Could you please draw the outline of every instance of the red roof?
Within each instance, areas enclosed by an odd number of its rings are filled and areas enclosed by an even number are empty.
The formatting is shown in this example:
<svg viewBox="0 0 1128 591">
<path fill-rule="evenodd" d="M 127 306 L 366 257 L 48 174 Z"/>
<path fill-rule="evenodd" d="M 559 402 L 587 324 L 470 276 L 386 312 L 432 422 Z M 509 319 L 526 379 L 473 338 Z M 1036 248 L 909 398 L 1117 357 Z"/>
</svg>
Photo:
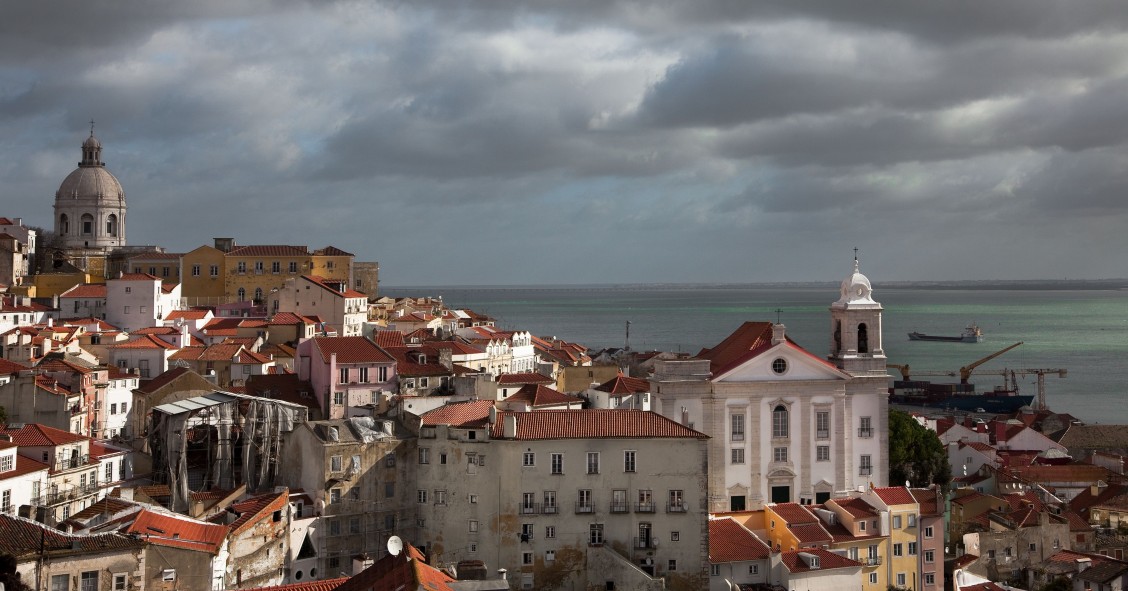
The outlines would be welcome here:
<svg viewBox="0 0 1128 591">
<path fill-rule="evenodd" d="M 30 368 L 22 364 L 5 359 L 0 358 L 0 375 L 13 375 L 19 372 Z"/>
<path fill-rule="evenodd" d="M 772 505 L 766 505 L 769 510 L 777 515 L 785 522 L 790 525 L 809 523 L 817 523 L 818 518 L 805 507 L 796 503 L 779 503 Z"/>
<path fill-rule="evenodd" d="M 405 543 L 403 551 L 397 556 L 388 555 L 380 559 L 370 567 L 346 581 L 336 588 L 337 591 L 379 591 L 405 589 L 416 589 L 430 591 L 453 591 L 448 584 L 456 580 L 437 569 L 426 564 L 424 556 L 414 547 Z"/>
<path fill-rule="evenodd" d="M 789 572 L 793 573 L 840 568 L 861 567 L 861 563 L 820 548 L 806 548 L 798 551 L 781 552 L 780 559 Z M 815 568 L 808 564 L 800 554 L 812 555 L 817 557 L 819 566 Z"/>
<path fill-rule="evenodd" d="M 354 256 L 353 254 L 333 246 L 327 246 L 324 248 L 313 251 L 313 254 L 319 256 Z"/>
<path fill-rule="evenodd" d="M 403 332 L 392 330 L 376 330 L 373 334 L 373 340 L 380 346 L 385 349 L 405 346 Z"/>
<path fill-rule="evenodd" d="M 336 354 L 336 360 L 338 364 L 372 363 L 386 363 L 395 362 L 394 358 L 370 340 L 364 337 L 315 337 L 312 344 L 321 354 L 323 363 L 329 363 L 332 354 Z"/>
<path fill-rule="evenodd" d="M 176 310 L 169 312 L 166 316 L 166 320 L 174 320 L 178 319 L 193 320 L 203 320 L 211 313 L 210 310 L 190 309 L 188 310 Z"/>
<path fill-rule="evenodd" d="M 229 529 L 225 526 L 196 521 L 183 516 L 159 513 L 145 509 L 142 509 L 124 533 L 141 535 L 145 541 L 155 544 L 200 551 L 216 554 L 226 539 Z"/>
<path fill-rule="evenodd" d="M 137 338 L 122 344 L 114 345 L 116 349 L 153 349 L 174 350 L 176 347 L 152 335 L 145 334 Z"/>
<path fill-rule="evenodd" d="M 528 402 L 532 407 L 545 406 L 551 406 L 569 404 L 583 404 L 583 399 L 578 397 L 566 394 L 539 384 L 526 384 L 516 393 L 506 399 L 506 402 Z"/>
<path fill-rule="evenodd" d="M 332 579 L 294 583 L 285 585 L 257 588 L 252 591 L 333 591 L 342 584 L 350 579 L 347 577 L 341 577 Z"/>
<path fill-rule="evenodd" d="M 769 549 L 767 545 L 741 524 L 729 517 L 718 519 L 710 519 L 709 524 L 709 563 L 717 563 L 734 562 L 766 559 L 769 555 Z"/>
<path fill-rule="evenodd" d="M 516 419 L 516 439 L 523 440 L 589 438 L 683 438 L 708 439 L 707 435 L 691 429 L 654 412 L 629 409 L 584 409 L 580 410 L 548 410 L 533 412 L 498 412 L 497 422 L 491 428 L 491 439 L 502 439 L 504 435 L 503 423 L 511 417 Z"/>
<path fill-rule="evenodd" d="M 449 403 L 421 415 L 421 424 L 425 426 L 444 425 L 465 428 L 483 427 L 488 424 L 489 412 L 494 406 L 494 402 L 490 400 L 477 400 L 473 401 Z"/>
<path fill-rule="evenodd" d="M 853 517 L 858 518 L 864 518 L 871 517 L 876 515 L 875 509 L 860 497 L 844 497 L 840 498 L 832 499 L 832 502 L 843 509 Z"/>
<path fill-rule="evenodd" d="M 272 493 L 253 497 L 245 501 L 232 505 L 231 510 L 239 515 L 237 519 L 228 526 L 233 534 L 237 535 L 242 533 L 251 527 L 262 518 L 286 507 L 288 501 L 289 491 L 285 490 L 278 493 Z"/>
<path fill-rule="evenodd" d="M 73 287 L 60 295 L 60 298 L 103 298 L 107 297 L 107 286 L 102 282 L 101 284 L 80 284 Z"/>
<path fill-rule="evenodd" d="M 0 429 L 0 434 L 5 434 L 11 436 L 13 442 L 20 446 L 55 446 L 91 440 L 89 437 L 65 431 L 48 426 L 35 423 L 23 424 L 22 428 L 14 429 L 10 425 Z"/>
<path fill-rule="evenodd" d="M 815 544 L 828 543 L 832 540 L 829 532 L 824 529 L 820 523 L 793 524 L 789 524 L 788 528 L 800 544 Z"/>
<path fill-rule="evenodd" d="M 539 384 L 543 384 L 554 383 L 553 379 L 535 372 L 526 372 L 524 373 L 516 373 L 502 374 L 498 376 L 497 381 L 498 385 Z"/>
<path fill-rule="evenodd" d="M 938 516 L 943 514 L 943 504 L 938 498 L 938 492 L 934 489 L 910 489 L 910 491 L 920 507 L 919 512 L 921 516 Z"/>
<path fill-rule="evenodd" d="M 614 378 L 598 386 L 596 390 L 607 392 L 611 394 L 628 394 L 645 393 L 650 391 L 650 384 L 648 380 L 624 376 L 620 373 Z"/>
<path fill-rule="evenodd" d="M 896 505 L 915 504 L 916 500 L 906 487 L 876 487 L 872 491 L 888 505 Z"/>
<path fill-rule="evenodd" d="M 229 256 L 281 256 L 285 257 L 308 256 L 309 252 L 306 246 L 276 245 L 246 245 L 248 246 L 234 247 L 225 254 Z"/>
<path fill-rule="evenodd" d="M 112 280 L 129 281 L 161 281 L 161 278 L 155 276 L 147 273 L 126 273 Z"/>
<path fill-rule="evenodd" d="M 45 464 L 18 454 L 16 457 L 16 465 L 14 469 L 6 472 L 0 472 L 0 480 L 4 480 L 39 471 L 49 471 L 50 467 Z M 7 445 L 7 442 L 3 442 Z"/>
<path fill-rule="evenodd" d="M 762 354 L 772 348 L 773 326 L 771 322 L 746 322 L 719 344 L 710 349 L 704 349 L 696 357 L 710 361 L 710 368 L 714 376 L 719 376 Z M 794 343 L 790 338 L 785 336 L 785 344 L 797 352 L 807 355 L 812 359 L 834 370 L 839 371 L 835 366 L 824 359 L 814 356 Z"/>
</svg>

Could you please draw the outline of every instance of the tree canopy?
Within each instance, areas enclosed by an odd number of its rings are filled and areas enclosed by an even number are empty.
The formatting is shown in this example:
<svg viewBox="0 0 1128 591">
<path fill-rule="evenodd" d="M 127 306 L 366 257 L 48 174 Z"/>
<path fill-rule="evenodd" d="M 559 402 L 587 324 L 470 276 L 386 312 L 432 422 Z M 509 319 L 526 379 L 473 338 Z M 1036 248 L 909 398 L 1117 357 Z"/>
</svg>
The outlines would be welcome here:
<svg viewBox="0 0 1128 591">
<path fill-rule="evenodd" d="M 889 417 L 889 485 L 898 486 L 907 481 L 917 488 L 935 484 L 945 489 L 949 488 L 951 477 L 951 469 L 945 448 L 935 433 L 921 425 L 908 414 L 901 411 L 891 410 Z"/>
</svg>

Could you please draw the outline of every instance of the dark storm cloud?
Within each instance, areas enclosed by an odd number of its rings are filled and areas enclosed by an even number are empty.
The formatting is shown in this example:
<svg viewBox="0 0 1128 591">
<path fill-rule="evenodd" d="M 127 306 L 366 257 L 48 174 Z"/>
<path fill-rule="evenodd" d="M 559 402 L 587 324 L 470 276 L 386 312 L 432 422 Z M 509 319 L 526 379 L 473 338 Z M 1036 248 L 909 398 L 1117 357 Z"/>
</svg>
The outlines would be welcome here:
<svg viewBox="0 0 1128 591">
<path fill-rule="evenodd" d="M 49 223 L 51 194 L 78 159 L 78 147 L 94 117 L 110 168 L 125 185 L 130 201 L 130 241 L 187 250 L 225 234 L 244 244 L 281 242 L 345 248 L 363 260 L 379 260 L 392 283 L 469 283 L 808 280 L 838 278 L 841 265 L 823 266 L 827 252 L 867 237 L 881 277 L 935 279 L 998 276 L 1003 265 L 1011 276 L 1061 276 L 1051 268 L 1085 256 L 1086 272 L 1125 276 L 1126 216 L 1118 196 L 1128 164 L 1128 13 L 1119 2 L 1060 3 L 1043 0 L 927 4 L 870 0 L 655 2 L 338 2 L 264 1 L 13 3 L 0 20 L 0 214 Z M 902 245 L 883 255 L 883 242 Z"/>
</svg>

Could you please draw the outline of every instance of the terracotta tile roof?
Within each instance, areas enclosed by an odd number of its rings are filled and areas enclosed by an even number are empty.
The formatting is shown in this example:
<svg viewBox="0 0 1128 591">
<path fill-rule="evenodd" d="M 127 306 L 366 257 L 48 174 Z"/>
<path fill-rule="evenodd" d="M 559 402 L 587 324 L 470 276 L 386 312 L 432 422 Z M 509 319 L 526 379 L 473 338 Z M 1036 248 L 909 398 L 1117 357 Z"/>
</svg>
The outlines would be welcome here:
<svg viewBox="0 0 1128 591">
<path fill-rule="evenodd" d="M 943 504 L 938 498 L 936 489 L 910 489 L 910 491 L 920 507 L 919 512 L 921 516 L 938 516 L 943 514 Z"/>
<path fill-rule="evenodd" d="M 269 319 L 268 323 L 275 325 L 310 324 L 316 323 L 311 319 L 295 313 L 289 312 L 278 312 Z"/>
<path fill-rule="evenodd" d="M 707 435 L 684 426 L 658 414 L 648 411 L 625 409 L 585 409 L 581 410 L 546 410 L 534 412 L 499 412 L 497 420 L 491 429 L 491 438 L 502 439 L 504 420 L 511 416 L 517 419 L 517 440 L 589 438 L 684 438 L 707 439 Z"/>
<path fill-rule="evenodd" d="M 805 507 L 797 503 L 780 503 L 766 505 L 766 508 L 781 518 L 785 523 L 790 525 L 810 523 L 816 523 L 819 519 Z"/>
<path fill-rule="evenodd" d="M 161 281 L 161 278 L 155 276 L 147 273 L 125 273 L 118 277 L 110 279 L 116 281 Z"/>
<path fill-rule="evenodd" d="M 1111 499 L 1128 493 L 1128 485 L 1113 483 L 1103 487 L 1098 487 L 1097 495 L 1093 496 L 1091 487 L 1087 487 L 1078 492 L 1069 502 L 1069 509 L 1080 514 L 1084 517 L 1088 516 L 1090 507 L 1106 502 Z"/>
<path fill-rule="evenodd" d="M 650 391 L 650 384 L 648 380 L 624 376 L 621 373 L 614 378 L 600 385 L 594 389 L 612 394 L 630 394 L 645 393 Z"/>
<path fill-rule="evenodd" d="M 113 345 L 114 348 L 121 349 L 153 349 L 174 350 L 176 347 L 152 335 L 146 334 L 122 344 Z"/>
<path fill-rule="evenodd" d="M 199 361 L 232 361 L 243 349 L 241 345 L 216 344 L 206 347 L 199 357 Z"/>
<path fill-rule="evenodd" d="M 1001 496 L 1008 504 L 1013 512 L 1024 508 L 1031 507 L 1039 511 L 1045 510 L 1045 504 L 1031 491 L 1026 491 L 1022 493 L 1012 493 Z"/>
<path fill-rule="evenodd" d="M 0 429 L 0 434 L 5 434 L 11 436 L 13 442 L 20 446 L 55 446 L 92 440 L 88 437 L 68 432 L 48 426 L 35 423 L 28 423 L 17 429 L 9 425 Z"/>
<path fill-rule="evenodd" d="M 308 256 L 309 252 L 306 246 L 276 245 L 246 245 L 248 246 L 234 247 L 226 253 L 227 256 L 236 257 L 247 256 L 251 257 L 260 256 L 269 256 L 292 257 Z"/>
<path fill-rule="evenodd" d="M 0 358 L 0 375 L 13 375 L 30 368 L 22 364 L 5 359 Z"/>
<path fill-rule="evenodd" d="M 278 511 L 287 506 L 289 491 L 285 490 L 280 492 L 261 495 L 233 505 L 229 509 L 238 514 L 235 521 L 228 525 L 233 535 L 239 535 L 253 526 L 261 519 L 272 515 L 274 511 Z"/>
<path fill-rule="evenodd" d="M 719 344 L 710 349 L 703 349 L 696 358 L 709 360 L 711 370 L 714 376 L 719 376 L 758 356 L 772 348 L 773 325 L 769 322 L 746 322 Z M 835 371 L 839 371 L 835 366 L 824 359 L 814 356 L 794 343 L 790 338 L 785 336 L 786 344 L 794 350 L 803 354 Z"/>
<path fill-rule="evenodd" d="M 446 425 L 462 428 L 479 428 L 487 425 L 490 409 L 494 407 L 494 402 L 490 400 L 478 400 L 472 401 L 450 403 L 423 414 L 421 418 L 421 424 L 425 426 Z"/>
<path fill-rule="evenodd" d="M 822 527 L 821 523 L 794 524 L 789 524 L 788 528 L 800 544 L 817 544 L 828 543 L 832 541 L 831 535 Z"/>
<path fill-rule="evenodd" d="M 452 355 L 475 355 L 485 353 L 484 349 L 470 344 L 459 341 L 436 341 L 429 344 L 437 349 L 448 348 L 452 350 Z"/>
<path fill-rule="evenodd" d="M 963 505 L 979 499 L 985 497 L 986 495 L 974 491 L 967 494 L 957 497 L 951 499 L 952 503 Z"/>
<path fill-rule="evenodd" d="M 1092 532 L 1092 526 L 1082 517 L 1075 512 L 1067 510 L 1061 513 L 1060 515 L 1065 518 L 1069 524 L 1071 532 Z"/>
<path fill-rule="evenodd" d="M 526 384 L 513 395 L 507 398 L 506 402 L 527 402 L 531 407 L 548 406 L 553 406 L 569 404 L 576 405 L 585 402 L 582 398 L 563 393 L 539 384 Z"/>
<path fill-rule="evenodd" d="M 33 521 L 0 513 L 0 531 L 5 532 L 0 538 L 0 554 L 11 554 L 18 558 L 39 553 L 41 550 L 49 554 L 96 554 L 102 552 L 113 552 L 124 549 L 143 547 L 143 542 L 117 533 L 90 535 L 79 535 L 67 534 Z"/>
<path fill-rule="evenodd" d="M 1124 576 L 1128 571 L 1128 563 L 1117 560 L 1111 560 L 1101 564 L 1092 566 L 1077 574 L 1076 578 L 1089 582 L 1093 582 L 1103 584 L 1108 584 Z M 1084 587 L 1090 587 L 1087 583 Z"/>
<path fill-rule="evenodd" d="M 1103 424 L 1089 425 L 1071 424 L 1058 437 L 1057 442 L 1071 450 L 1121 449 L 1128 448 L 1128 429 L 1124 429 L 1122 425 L 1107 425 Z"/>
<path fill-rule="evenodd" d="M 381 347 L 387 349 L 391 348 L 404 347 L 405 345 L 403 332 L 393 330 L 376 330 L 373 334 L 373 340 Z"/>
<path fill-rule="evenodd" d="M 754 560 L 766 560 L 769 555 L 769 547 L 745 527 L 730 517 L 719 519 L 711 519 L 709 523 L 708 544 L 709 562 L 713 564 Z"/>
<path fill-rule="evenodd" d="M 456 581 L 452 577 L 437 569 L 426 564 L 424 556 L 410 544 L 405 543 L 403 552 L 398 556 L 387 555 L 374 563 L 371 567 L 354 576 L 337 587 L 335 591 L 380 591 L 405 588 L 429 591 L 452 591 L 452 587 L 447 584 Z"/>
<path fill-rule="evenodd" d="M 145 335 L 149 334 L 154 335 L 171 335 L 178 334 L 181 332 L 174 327 L 170 326 L 164 327 L 148 327 L 132 330 L 132 335 Z"/>
<path fill-rule="evenodd" d="M 321 353 L 323 363 L 330 363 L 331 355 L 335 353 L 338 364 L 371 363 L 395 362 L 393 357 L 370 340 L 364 337 L 314 337 L 313 342 L 314 347 Z"/>
<path fill-rule="evenodd" d="M 238 357 L 235 361 L 235 363 L 244 364 L 263 364 L 270 363 L 273 361 L 266 356 L 244 349 L 239 352 Z"/>
<path fill-rule="evenodd" d="M 169 358 L 170 361 L 199 361 L 207 347 L 203 346 L 188 346 L 180 349 L 174 353 Z"/>
<path fill-rule="evenodd" d="M 798 551 L 780 552 L 780 559 L 787 570 L 792 573 L 808 572 L 814 570 L 820 570 L 861 567 L 861 563 L 820 548 L 807 548 Z M 818 568 L 812 568 L 801 558 L 800 553 L 813 555 L 817 557 L 819 562 Z"/>
<path fill-rule="evenodd" d="M 82 522 L 99 515 L 106 514 L 110 515 L 118 513 L 134 507 L 138 507 L 140 505 L 131 501 L 124 500 L 118 497 L 107 496 L 78 512 L 71 515 L 70 519 L 76 520 Z"/>
<path fill-rule="evenodd" d="M 915 504 L 916 500 L 906 487 L 874 487 L 873 491 L 882 501 L 891 506 L 896 505 Z"/>
<path fill-rule="evenodd" d="M 877 515 L 876 510 L 860 497 L 841 497 L 830 500 L 835 504 L 843 509 L 854 518 L 865 518 L 872 517 Z"/>
<path fill-rule="evenodd" d="M 105 283 L 99 284 L 79 284 L 66 291 L 58 297 L 62 298 L 103 298 L 107 297 L 107 288 Z"/>
<path fill-rule="evenodd" d="M 498 376 L 497 381 L 498 385 L 538 384 L 545 384 L 554 383 L 553 379 L 535 372 L 526 372 L 524 373 L 514 373 L 502 374 Z"/>
<path fill-rule="evenodd" d="M 204 320 L 211 312 L 210 310 L 190 309 L 188 310 L 175 310 L 168 313 L 164 319 L 172 321 L 179 319 L 192 320 Z"/>
<path fill-rule="evenodd" d="M 1085 464 L 1067 464 L 1065 465 L 1037 465 L 1009 468 L 1006 472 L 1028 482 L 1042 483 L 1079 482 L 1091 483 L 1100 480 L 1107 482 L 1112 479 L 1113 473 L 1109 470 L 1103 467 Z"/>
<path fill-rule="evenodd" d="M 313 251 L 313 254 L 319 256 L 355 256 L 355 255 L 333 246 L 327 246 L 324 248 Z"/>
<path fill-rule="evenodd" d="M 182 255 L 179 253 L 157 252 L 150 252 L 128 258 L 130 262 L 155 261 L 178 261 Z"/>
<path fill-rule="evenodd" d="M 114 447 L 98 441 L 92 440 L 89 445 L 89 454 L 91 458 L 101 459 L 110 456 L 129 453 L 129 450 Z"/>
<path fill-rule="evenodd" d="M 294 583 L 285 585 L 255 588 L 248 591 L 333 591 L 342 584 L 350 579 L 347 577 L 340 577 L 340 578 Z"/>
<path fill-rule="evenodd" d="M 147 542 L 154 544 L 206 552 L 216 555 L 226 539 L 229 529 L 225 526 L 212 524 L 190 519 L 184 516 L 159 513 L 143 508 L 129 526 L 125 529 L 125 533 L 139 535 Z"/>
</svg>

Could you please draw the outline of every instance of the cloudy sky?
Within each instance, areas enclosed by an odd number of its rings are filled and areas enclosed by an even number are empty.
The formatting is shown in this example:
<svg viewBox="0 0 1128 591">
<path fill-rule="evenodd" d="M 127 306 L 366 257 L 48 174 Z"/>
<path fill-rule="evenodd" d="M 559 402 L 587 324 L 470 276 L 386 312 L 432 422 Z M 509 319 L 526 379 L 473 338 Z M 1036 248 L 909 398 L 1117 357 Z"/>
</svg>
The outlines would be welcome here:
<svg viewBox="0 0 1128 591">
<path fill-rule="evenodd" d="M 129 204 L 128 241 L 186 251 L 224 235 L 246 244 L 333 245 L 380 263 L 384 285 L 670 282 L 834 281 L 846 274 L 855 246 L 872 280 L 921 280 L 1128 277 L 1128 13 L 1121 0 L 1072 2 L 1025 0 L 920 3 L 897 0 L 570 2 L 305 2 L 120 0 L 113 2 L 12 2 L 0 24 L 0 214 L 50 228 L 54 190 L 80 159 L 80 145 L 95 118 L 108 168 L 123 182 Z"/>
</svg>

